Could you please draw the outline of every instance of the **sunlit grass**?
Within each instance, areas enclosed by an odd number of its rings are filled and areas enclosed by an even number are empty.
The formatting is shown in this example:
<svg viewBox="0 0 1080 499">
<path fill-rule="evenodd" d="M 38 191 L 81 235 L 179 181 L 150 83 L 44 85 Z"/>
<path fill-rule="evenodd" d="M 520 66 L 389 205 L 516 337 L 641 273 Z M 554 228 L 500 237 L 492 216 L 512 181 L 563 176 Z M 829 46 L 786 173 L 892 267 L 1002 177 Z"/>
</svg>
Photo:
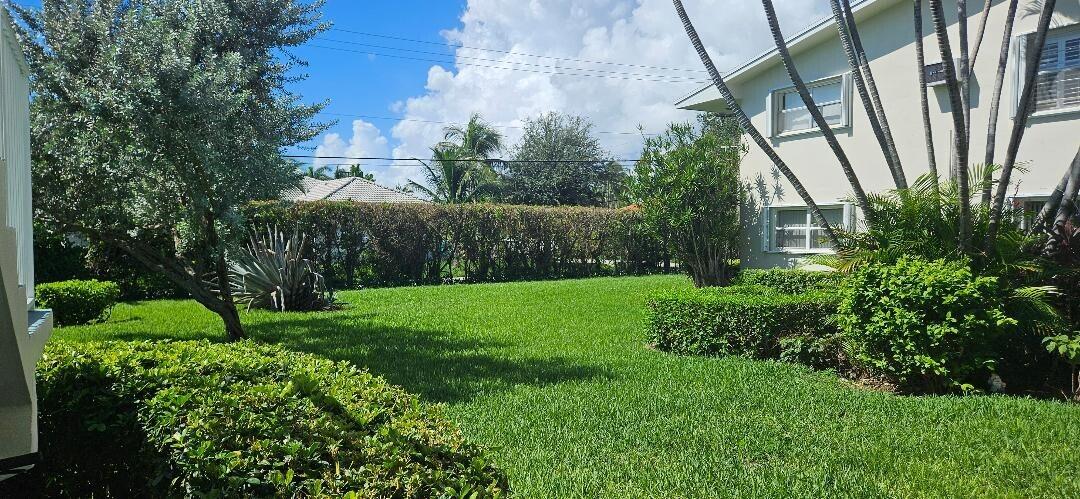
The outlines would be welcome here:
<svg viewBox="0 0 1080 499">
<path fill-rule="evenodd" d="M 644 298 L 653 291 L 689 286 L 685 278 L 668 276 L 462 286 L 385 289 L 340 293 L 347 306 L 342 311 L 310 314 L 245 313 L 243 318 L 253 338 L 356 363 L 433 402 L 447 402 L 452 416 L 471 438 L 491 447 L 498 464 L 508 471 L 514 491 L 524 497 L 848 496 L 867 497 L 1080 496 L 1080 406 L 1008 397 L 902 397 L 855 388 L 831 374 L 775 362 L 678 357 L 647 349 L 642 328 Z M 222 338 L 218 319 L 188 300 L 118 306 L 107 324 L 58 330 L 55 337 L 73 340 Z"/>
</svg>

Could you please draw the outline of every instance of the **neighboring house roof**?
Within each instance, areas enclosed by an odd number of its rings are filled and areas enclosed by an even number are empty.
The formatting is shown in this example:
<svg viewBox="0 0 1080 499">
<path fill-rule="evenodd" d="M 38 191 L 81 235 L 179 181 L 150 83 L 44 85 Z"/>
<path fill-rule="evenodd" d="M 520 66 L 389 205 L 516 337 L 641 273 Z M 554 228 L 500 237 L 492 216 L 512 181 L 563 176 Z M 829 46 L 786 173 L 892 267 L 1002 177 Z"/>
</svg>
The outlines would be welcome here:
<svg viewBox="0 0 1080 499">
<path fill-rule="evenodd" d="M 423 203 L 426 202 L 410 194 L 397 191 L 377 184 L 371 181 L 357 177 L 350 177 L 328 180 L 319 180 L 304 176 L 300 189 L 291 189 L 283 193 L 282 198 L 291 201 L 316 201 L 320 200 L 341 201 L 350 201 L 372 203 Z"/>
<path fill-rule="evenodd" d="M 793 54 L 822 42 L 839 36 L 831 15 L 825 17 L 794 35 L 786 38 L 789 51 Z M 724 74 L 725 83 L 731 87 L 769 68 L 773 65 L 781 63 L 777 50 L 775 46 Z M 710 83 L 678 101 L 676 107 L 682 109 L 696 109 L 702 104 L 722 99 L 719 91 Z M 852 13 L 857 22 L 873 16 L 900 0 L 854 0 L 851 5 Z M 762 29 L 768 29 L 764 24 Z"/>
</svg>

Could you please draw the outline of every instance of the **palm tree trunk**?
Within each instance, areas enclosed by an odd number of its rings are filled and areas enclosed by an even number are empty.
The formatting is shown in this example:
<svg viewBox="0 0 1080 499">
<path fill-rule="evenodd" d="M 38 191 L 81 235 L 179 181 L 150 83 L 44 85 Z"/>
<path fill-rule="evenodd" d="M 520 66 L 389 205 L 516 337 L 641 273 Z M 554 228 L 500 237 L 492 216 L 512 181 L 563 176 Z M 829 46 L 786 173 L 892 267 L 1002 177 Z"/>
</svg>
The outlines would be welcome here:
<svg viewBox="0 0 1080 499">
<path fill-rule="evenodd" d="M 956 68 L 953 61 L 951 47 L 948 36 L 941 0 L 930 0 L 931 16 L 934 25 L 945 74 L 954 126 L 953 136 L 957 169 L 957 179 L 959 195 L 959 242 L 961 251 L 966 251 L 969 245 L 971 216 L 970 209 L 970 191 L 967 172 L 968 152 L 968 145 L 961 89 L 957 77 Z"/>
<path fill-rule="evenodd" d="M 914 7 L 915 43 L 916 56 L 918 68 L 918 78 L 920 90 L 920 99 L 924 128 L 924 133 L 927 151 L 929 171 L 934 178 L 934 189 L 937 191 L 940 178 L 936 162 L 936 156 L 928 100 L 925 67 L 924 32 L 923 27 L 922 0 L 913 0 Z"/>
<path fill-rule="evenodd" d="M 1034 219 L 1032 224 L 1027 231 L 1029 235 L 1041 232 L 1050 220 L 1051 215 L 1056 214 L 1061 203 L 1069 183 L 1074 173 L 1080 173 L 1080 147 L 1077 152 L 1061 180 L 1042 207 L 1040 211 Z"/>
<path fill-rule="evenodd" d="M 1003 165 L 1000 178 L 991 208 L 989 224 L 984 249 L 989 252 L 995 245 L 998 231 L 1001 221 L 1004 203 L 1010 183 L 1011 174 L 1014 168 L 1019 147 L 1024 135 L 1027 122 L 1031 112 L 1040 57 L 1045 44 L 1046 37 L 1056 4 L 1056 0 L 1045 0 L 1032 46 L 1028 48 L 1027 54 L 1020 55 L 1026 60 L 1025 73 L 1022 82 L 1022 91 Z"/>
<path fill-rule="evenodd" d="M 961 91 L 961 100 L 964 119 L 964 140 L 970 145 L 970 78 L 971 72 L 969 66 L 968 18 L 967 13 L 966 0 L 957 0 L 958 30 L 960 58 L 958 72 L 958 80 Z M 958 173 L 962 172 L 966 176 L 967 165 L 962 165 Z"/>
<path fill-rule="evenodd" d="M 1019 0 L 1010 0 L 999 56 L 997 71 L 993 93 L 991 98 L 984 159 L 984 165 L 990 165 L 994 164 L 996 144 L 996 139 L 1001 97 L 1014 25 Z M 983 189 L 981 203 L 984 207 L 990 207 L 992 182 L 988 182 Z M 985 13 L 983 22 L 985 26 Z"/>
<path fill-rule="evenodd" d="M 752 123 L 744 111 L 738 104 L 730 90 L 727 86 L 701 41 L 683 5 L 681 0 L 672 0 L 689 38 L 705 67 L 709 73 L 712 81 L 719 91 L 745 133 L 749 135 L 758 147 L 763 151 L 786 178 L 803 201 L 826 234 L 831 243 L 837 248 L 841 246 L 840 241 L 834 229 L 824 216 L 819 207 L 810 195 L 801 182 Z"/>
<path fill-rule="evenodd" d="M 1080 194 L 1080 170 L 1077 166 L 1077 162 L 1075 159 L 1070 168 L 1070 173 L 1066 188 L 1065 188 L 1052 225 L 1050 229 L 1050 235 L 1044 248 L 1044 254 L 1052 255 L 1057 253 L 1064 236 L 1068 222 L 1076 212 L 1078 194 Z"/>
<path fill-rule="evenodd" d="M 866 53 L 861 42 L 861 38 L 851 9 L 849 0 L 843 0 L 842 4 L 846 23 L 852 46 L 856 54 L 863 79 L 872 102 L 877 119 L 881 126 L 888 152 L 892 160 L 893 175 L 897 180 L 897 188 L 907 188 L 906 178 L 899 155 L 891 130 Z"/>
<path fill-rule="evenodd" d="M 817 126 L 824 136 L 829 146 L 837 158 L 844 173 L 853 190 L 855 198 L 869 225 L 873 223 L 873 212 L 866 195 L 848 157 L 840 145 L 831 127 L 826 121 L 799 73 L 792 59 L 780 28 L 773 4 L 771 0 L 762 0 L 763 5 L 773 38 L 784 66 L 790 78 Z"/>
<path fill-rule="evenodd" d="M 985 0 L 982 11 L 982 14 L 977 32 L 975 42 L 972 48 L 969 70 L 969 76 L 974 73 L 974 68 L 981 45 L 984 38 L 987 22 L 992 6 L 993 0 Z"/>
<path fill-rule="evenodd" d="M 847 20 L 839 0 L 830 0 L 833 13 L 840 39 L 851 70 L 853 79 L 863 107 L 873 132 L 885 159 L 886 164 L 897 188 L 903 188 L 905 182 L 897 175 L 897 167 L 890 149 L 889 144 L 863 77 L 859 60 L 852 41 Z"/>
</svg>

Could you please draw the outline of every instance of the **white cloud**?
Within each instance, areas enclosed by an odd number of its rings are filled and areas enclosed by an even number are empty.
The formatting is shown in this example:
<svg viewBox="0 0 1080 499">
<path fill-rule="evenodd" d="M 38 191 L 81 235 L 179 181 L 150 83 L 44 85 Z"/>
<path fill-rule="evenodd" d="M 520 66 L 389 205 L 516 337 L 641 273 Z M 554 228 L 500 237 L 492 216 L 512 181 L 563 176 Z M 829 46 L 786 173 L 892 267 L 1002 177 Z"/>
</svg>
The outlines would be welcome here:
<svg viewBox="0 0 1080 499">
<path fill-rule="evenodd" d="M 339 133 L 331 133 L 324 136 L 320 145 L 316 147 L 315 156 L 324 157 L 389 157 L 390 151 L 389 141 L 376 126 L 363 120 L 354 120 L 352 124 L 352 135 L 347 144 Z M 355 161 L 340 159 L 314 159 L 316 166 L 329 165 L 331 169 L 340 164 L 358 163 L 364 165 L 386 165 L 386 161 Z M 377 179 L 381 182 L 385 179 L 391 179 L 390 185 L 395 185 L 391 180 L 397 175 L 393 167 L 380 166 L 375 168 L 364 166 L 364 171 L 374 173 Z"/>
<path fill-rule="evenodd" d="M 587 116 L 600 131 L 635 131 L 640 123 L 647 131 L 660 131 L 669 121 L 690 119 L 690 115 L 673 107 L 674 102 L 702 85 L 695 83 L 672 83 L 543 74 L 477 67 L 466 64 L 501 65 L 464 58 L 478 57 L 503 61 L 556 66 L 562 71 L 640 78 L 670 80 L 679 77 L 704 78 L 703 73 L 656 69 L 639 66 L 699 69 L 703 68 L 687 39 L 670 0 L 470 0 L 461 18 L 463 27 L 442 33 L 447 40 L 467 46 L 549 56 L 632 64 L 636 67 L 580 63 L 457 48 L 458 68 L 433 67 L 429 70 L 425 93 L 398 104 L 406 119 L 460 122 L 476 111 L 496 125 L 517 126 L 526 118 L 551 110 Z M 760 2 L 753 0 L 686 0 L 686 6 L 720 70 L 736 66 L 770 46 L 771 40 Z M 429 146 L 441 138 L 441 124 L 401 120 L 392 130 L 395 157 L 425 157 Z M 827 3 L 801 0 L 776 0 L 776 5 L 784 31 L 791 34 L 827 14 Z M 640 152 L 640 136 L 601 134 L 602 143 L 618 157 L 633 158 Z M 506 129 L 510 142 L 517 140 L 520 130 Z M 520 66 L 531 70 L 548 71 L 534 66 Z"/>
</svg>

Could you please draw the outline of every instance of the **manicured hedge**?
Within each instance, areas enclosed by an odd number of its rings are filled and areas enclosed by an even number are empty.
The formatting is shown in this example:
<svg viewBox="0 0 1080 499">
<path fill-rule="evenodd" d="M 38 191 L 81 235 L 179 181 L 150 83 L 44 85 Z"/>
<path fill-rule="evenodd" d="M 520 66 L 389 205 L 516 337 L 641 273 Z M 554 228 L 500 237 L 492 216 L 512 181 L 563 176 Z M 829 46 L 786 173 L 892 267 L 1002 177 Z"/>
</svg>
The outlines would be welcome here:
<svg viewBox="0 0 1080 499">
<path fill-rule="evenodd" d="M 758 285 L 772 288 L 782 293 L 797 294 L 816 289 L 832 287 L 837 287 L 842 282 L 844 275 L 838 272 L 816 272 L 788 269 L 745 269 L 740 272 L 734 280 L 736 285 Z"/>
<path fill-rule="evenodd" d="M 66 326 L 84 324 L 104 318 L 116 303 L 120 296 L 120 288 L 113 282 L 93 280 L 72 280 L 40 284 L 35 287 L 35 300 L 39 307 L 53 310 L 55 323 L 60 326 Z"/>
<path fill-rule="evenodd" d="M 835 336 L 836 329 L 832 319 L 837 309 L 837 299 L 834 293 L 817 292 L 795 295 L 779 293 L 763 286 L 736 286 L 725 288 L 707 288 L 670 292 L 649 299 L 647 324 L 650 342 L 659 349 L 681 354 L 706 355 L 742 355 L 757 358 L 780 358 L 782 340 L 793 338 L 803 338 L 810 342 Z"/>
<path fill-rule="evenodd" d="M 306 497 L 310 496 L 397 497 L 457 496 L 475 492 L 479 497 L 503 495 L 507 486 L 505 475 L 491 465 L 480 448 L 468 442 L 437 406 L 422 405 L 417 398 L 355 367 L 269 346 L 196 342 L 72 344 L 53 341 L 37 369 L 42 463 L 33 472 L 43 495 L 149 497 Z"/>
<path fill-rule="evenodd" d="M 313 255 L 331 284 L 336 287 L 432 283 L 454 278 L 475 282 L 647 273 L 663 269 L 666 257 L 661 242 L 648 233 L 637 210 L 578 207 L 552 207 L 481 204 L 438 205 L 432 204 L 375 204 L 321 201 L 296 203 L 264 202 L 247 206 L 243 214 L 251 227 L 277 226 L 285 231 L 297 227 L 313 238 Z"/>
</svg>

